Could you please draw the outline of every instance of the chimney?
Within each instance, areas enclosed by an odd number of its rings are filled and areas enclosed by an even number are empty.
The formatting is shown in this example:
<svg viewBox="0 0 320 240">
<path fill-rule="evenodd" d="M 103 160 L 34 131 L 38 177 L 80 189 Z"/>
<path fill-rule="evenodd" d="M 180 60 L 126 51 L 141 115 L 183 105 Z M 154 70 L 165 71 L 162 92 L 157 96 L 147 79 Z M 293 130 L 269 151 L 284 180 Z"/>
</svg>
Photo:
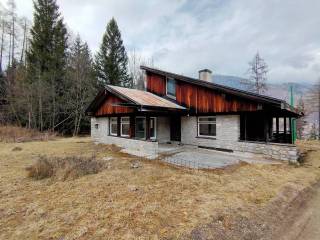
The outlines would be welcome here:
<svg viewBox="0 0 320 240">
<path fill-rule="evenodd" d="M 199 73 L 199 79 L 205 81 L 212 82 L 212 71 L 208 69 L 202 69 L 204 70 L 200 70 Z"/>
</svg>

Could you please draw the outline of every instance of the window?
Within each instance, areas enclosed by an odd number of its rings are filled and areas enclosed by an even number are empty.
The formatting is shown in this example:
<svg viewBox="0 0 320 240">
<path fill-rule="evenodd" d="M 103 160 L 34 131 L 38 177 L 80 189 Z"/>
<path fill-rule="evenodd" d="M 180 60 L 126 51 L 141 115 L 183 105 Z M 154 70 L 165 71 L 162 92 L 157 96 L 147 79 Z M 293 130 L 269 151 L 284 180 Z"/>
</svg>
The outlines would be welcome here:
<svg viewBox="0 0 320 240">
<path fill-rule="evenodd" d="M 95 124 L 95 129 L 99 129 L 99 124 Z"/>
<path fill-rule="evenodd" d="M 150 120 L 150 138 L 151 140 L 155 140 L 156 138 L 156 117 L 151 117 Z"/>
<path fill-rule="evenodd" d="M 146 121 L 145 117 L 137 117 L 136 120 L 136 127 L 135 134 L 136 138 L 141 139 L 145 139 L 146 137 Z"/>
<path fill-rule="evenodd" d="M 121 136 L 128 137 L 129 137 L 130 122 L 130 118 L 128 117 L 121 117 Z"/>
<path fill-rule="evenodd" d="M 167 81 L 166 88 L 166 92 L 167 96 L 174 98 L 176 98 L 176 81 L 173 79 L 168 78 Z"/>
<path fill-rule="evenodd" d="M 117 122 L 117 117 L 113 117 L 111 118 L 110 119 L 110 135 L 117 136 L 118 123 Z"/>
<path fill-rule="evenodd" d="M 198 136 L 209 137 L 215 137 L 216 135 L 216 118 L 214 117 L 198 117 Z"/>
</svg>

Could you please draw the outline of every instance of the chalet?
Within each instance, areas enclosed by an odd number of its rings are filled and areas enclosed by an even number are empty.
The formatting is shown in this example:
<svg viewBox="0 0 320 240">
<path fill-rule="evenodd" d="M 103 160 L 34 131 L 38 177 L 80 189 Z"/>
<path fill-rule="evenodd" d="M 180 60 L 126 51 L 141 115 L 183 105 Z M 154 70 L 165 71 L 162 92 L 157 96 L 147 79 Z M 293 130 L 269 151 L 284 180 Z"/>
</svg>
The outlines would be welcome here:
<svg viewBox="0 0 320 240">
<path fill-rule="evenodd" d="M 199 79 L 192 78 L 144 66 L 140 68 L 145 71 L 146 80 L 146 91 L 131 89 L 109 85 L 97 95 L 86 111 L 91 117 L 91 136 L 97 142 L 118 145 L 140 155 L 151 155 L 156 156 L 159 146 L 166 143 L 176 143 L 232 152 L 236 151 L 263 154 L 271 158 L 278 159 L 296 161 L 298 156 L 292 133 L 294 119 L 299 117 L 301 113 L 282 100 L 220 85 L 211 82 L 211 71 L 207 69 L 199 71 Z"/>
</svg>

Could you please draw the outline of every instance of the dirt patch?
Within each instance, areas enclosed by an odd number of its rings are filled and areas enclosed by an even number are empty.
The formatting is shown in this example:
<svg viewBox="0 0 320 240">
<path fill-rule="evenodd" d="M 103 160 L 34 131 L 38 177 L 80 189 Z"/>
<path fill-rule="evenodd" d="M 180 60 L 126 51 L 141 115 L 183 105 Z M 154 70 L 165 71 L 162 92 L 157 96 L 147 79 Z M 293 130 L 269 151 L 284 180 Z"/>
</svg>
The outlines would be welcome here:
<svg viewBox="0 0 320 240">
<path fill-rule="evenodd" d="M 299 189 L 295 186 L 289 184 L 282 189 L 282 190 L 277 196 L 264 207 L 248 215 L 242 215 L 238 211 L 233 209 L 227 213 L 219 213 L 215 215 L 210 223 L 194 229 L 191 233 L 181 238 L 182 239 L 194 239 L 201 240 L 208 239 L 206 240 L 215 239 L 223 240 L 240 239 L 248 239 L 263 240 L 278 239 L 291 226 L 294 221 L 300 214 L 312 194 L 314 187 L 307 187 L 303 189 Z"/>
</svg>

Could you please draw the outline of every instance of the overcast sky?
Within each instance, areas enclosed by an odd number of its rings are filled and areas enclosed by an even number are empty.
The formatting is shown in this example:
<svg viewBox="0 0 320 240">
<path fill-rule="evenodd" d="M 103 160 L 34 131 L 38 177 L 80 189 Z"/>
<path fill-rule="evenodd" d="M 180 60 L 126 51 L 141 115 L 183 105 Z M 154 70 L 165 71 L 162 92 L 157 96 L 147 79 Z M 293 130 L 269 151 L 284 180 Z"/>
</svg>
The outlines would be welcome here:
<svg viewBox="0 0 320 240">
<path fill-rule="evenodd" d="M 290 81 L 299 82 L 304 81 L 313 82 L 320 77 L 320 0 L 202 0 L 197 1 L 175 0 L 58 0 L 58 5 L 67 25 L 75 33 L 79 33 L 83 39 L 87 41 L 93 52 L 98 49 L 106 25 L 112 16 L 115 17 L 121 30 L 125 45 L 128 51 L 135 49 L 146 57 L 152 57 L 156 67 L 190 76 L 197 77 L 197 71 L 202 68 L 210 68 L 213 73 L 240 76 L 244 77 L 248 67 L 248 63 L 258 50 L 269 66 L 269 81 L 276 82 L 281 81 L 285 82 Z M 19 15 L 24 15 L 32 20 L 33 0 L 16 0 Z M 4 5 L 7 0 L 0 0 Z"/>
</svg>

